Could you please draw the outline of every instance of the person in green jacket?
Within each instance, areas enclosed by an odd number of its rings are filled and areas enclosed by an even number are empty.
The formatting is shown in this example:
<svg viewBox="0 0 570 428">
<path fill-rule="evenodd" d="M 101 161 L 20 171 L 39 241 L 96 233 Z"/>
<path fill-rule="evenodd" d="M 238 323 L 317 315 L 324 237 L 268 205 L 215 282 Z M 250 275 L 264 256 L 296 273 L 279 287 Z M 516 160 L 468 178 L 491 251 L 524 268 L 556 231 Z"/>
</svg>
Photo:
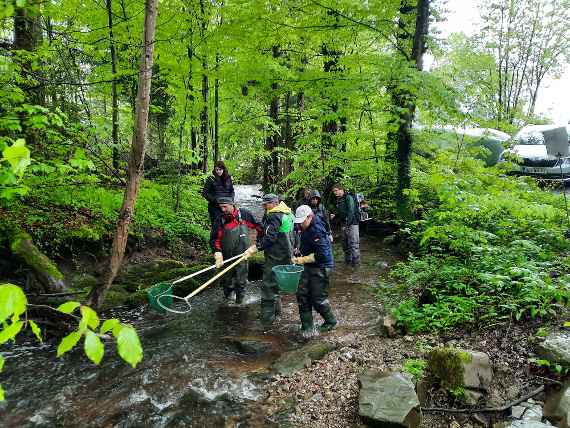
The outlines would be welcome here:
<svg viewBox="0 0 570 428">
<path fill-rule="evenodd" d="M 261 321 L 266 325 L 272 324 L 281 311 L 281 302 L 273 267 L 279 265 L 287 265 L 291 264 L 295 239 L 293 227 L 294 217 L 291 210 L 284 202 L 280 202 L 278 196 L 274 194 L 265 194 L 261 200 L 266 213 L 262 219 L 263 237 L 258 240 L 257 249 L 264 251 L 265 261 L 263 271 L 263 282 L 261 296 Z"/>
<path fill-rule="evenodd" d="M 345 257 L 345 263 L 356 269 L 360 264 L 360 251 L 359 228 L 359 220 L 358 209 L 354 198 L 350 194 L 346 192 L 343 186 L 339 184 L 334 184 L 332 190 L 337 199 L 336 206 L 336 214 L 331 214 L 331 218 L 338 217 L 340 221 L 343 240 L 343 249 Z"/>
</svg>

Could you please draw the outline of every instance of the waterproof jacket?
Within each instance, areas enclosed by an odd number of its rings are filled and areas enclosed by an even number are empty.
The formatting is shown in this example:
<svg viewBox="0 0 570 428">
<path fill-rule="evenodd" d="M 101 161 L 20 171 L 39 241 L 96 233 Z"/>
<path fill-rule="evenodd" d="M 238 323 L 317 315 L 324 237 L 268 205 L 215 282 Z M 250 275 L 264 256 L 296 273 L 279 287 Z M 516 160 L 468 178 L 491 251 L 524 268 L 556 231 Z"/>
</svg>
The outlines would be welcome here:
<svg viewBox="0 0 570 428">
<path fill-rule="evenodd" d="M 290 263 L 294 246 L 294 238 L 293 222 L 294 218 L 290 208 L 282 201 L 278 206 L 266 212 L 262 220 L 263 236 L 257 243 L 258 249 L 264 251 L 266 261 L 271 263 L 275 262 Z"/>
<path fill-rule="evenodd" d="M 235 193 L 232 181 L 231 176 L 228 176 L 224 182 L 221 177 L 215 176 L 212 174 L 207 178 L 202 192 L 202 196 L 211 204 L 217 204 L 217 198 L 222 197 L 229 197 L 233 199 L 235 197 Z"/>
<path fill-rule="evenodd" d="M 345 192 L 345 194 L 341 198 L 337 198 L 336 207 L 338 216 L 343 226 L 358 225 L 359 221 L 358 208 L 354 199 L 349 193 Z"/>
<path fill-rule="evenodd" d="M 310 198 L 318 198 L 318 202 L 317 206 L 314 206 L 310 203 L 308 204 L 311 208 L 314 214 L 321 219 L 323 223 L 325 228 L 330 235 L 331 232 L 330 221 L 328 212 L 324 206 L 321 202 L 321 193 L 315 190 L 311 194 Z"/>
<path fill-rule="evenodd" d="M 248 229 L 253 229 L 257 231 L 258 237 L 264 233 L 261 225 L 249 211 L 243 208 L 235 208 L 231 214 L 223 214 L 218 217 L 213 224 L 210 241 L 210 245 L 213 252 L 222 252 L 224 258 L 228 258 L 244 252 L 250 245 L 249 234 Z"/>
<path fill-rule="evenodd" d="M 328 233 L 321 219 L 317 216 L 315 216 L 307 229 L 303 230 L 300 237 L 300 252 L 303 257 L 313 253 L 315 254 L 315 263 L 309 263 L 305 265 L 309 267 L 315 266 L 328 268 L 332 268 L 334 264 L 332 250 L 332 246 L 328 237 Z"/>
</svg>

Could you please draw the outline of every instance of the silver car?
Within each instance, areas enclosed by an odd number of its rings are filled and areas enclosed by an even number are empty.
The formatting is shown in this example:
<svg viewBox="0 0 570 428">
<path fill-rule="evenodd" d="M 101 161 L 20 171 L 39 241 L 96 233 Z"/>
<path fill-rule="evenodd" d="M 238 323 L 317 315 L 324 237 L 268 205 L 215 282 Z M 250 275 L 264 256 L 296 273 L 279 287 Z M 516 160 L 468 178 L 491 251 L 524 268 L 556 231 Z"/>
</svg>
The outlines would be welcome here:
<svg viewBox="0 0 570 428">
<path fill-rule="evenodd" d="M 526 175 L 535 177 L 542 180 L 570 180 L 570 157 L 569 152 L 570 142 L 569 138 L 570 130 L 570 125 L 528 125 L 521 129 L 512 139 L 512 147 L 504 151 L 501 155 L 501 160 L 516 158 L 512 173 L 518 175 Z"/>
</svg>

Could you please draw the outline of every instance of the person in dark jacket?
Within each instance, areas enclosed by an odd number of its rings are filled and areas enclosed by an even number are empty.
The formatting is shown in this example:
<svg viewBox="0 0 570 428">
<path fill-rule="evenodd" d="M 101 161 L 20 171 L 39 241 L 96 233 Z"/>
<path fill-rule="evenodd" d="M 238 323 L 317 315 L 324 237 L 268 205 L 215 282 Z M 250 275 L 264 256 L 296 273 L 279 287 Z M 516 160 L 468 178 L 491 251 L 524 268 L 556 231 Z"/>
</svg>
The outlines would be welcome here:
<svg viewBox="0 0 570 428">
<path fill-rule="evenodd" d="M 308 205 L 310 206 L 314 214 L 322 221 L 332 243 L 332 235 L 330 223 L 329 214 L 325 207 L 321 202 L 321 193 L 317 190 L 313 190 L 310 194 L 310 201 Z"/>
<path fill-rule="evenodd" d="M 297 299 L 301 324 L 301 332 L 304 337 L 309 337 L 314 334 L 313 309 L 323 317 L 324 322 L 318 329 L 322 332 L 329 331 L 336 327 L 337 321 L 328 299 L 328 292 L 330 281 L 330 275 L 334 265 L 332 251 L 332 246 L 328 237 L 328 233 L 321 219 L 305 204 L 296 209 L 294 222 L 300 225 L 302 231 L 300 249 L 301 256 L 292 259 L 293 263 L 305 265 L 297 294 Z"/>
<path fill-rule="evenodd" d="M 263 269 L 263 283 L 261 291 L 261 320 L 263 324 L 268 325 L 272 324 L 281 311 L 281 301 L 274 272 L 272 270 L 273 266 L 291 264 L 293 253 L 294 242 L 293 217 L 291 210 L 284 202 L 280 202 L 278 196 L 274 194 L 265 194 L 262 199 L 262 203 L 265 210 L 265 214 L 262 220 L 263 232 L 263 237 L 258 241 L 257 248 L 264 251 L 265 262 Z"/>
<path fill-rule="evenodd" d="M 335 184 L 332 189 L 337 199 L 336 208 L 336 214 L 332 214 L 331 219 L 336 216 L 340 219 L 343 241 L 343 249 L 345 257 L 345 263 L 355 268 L 359 266 L 360 262 L 359 219 L 358 208 L 354 199 L 340 184 Z"/>
<path fill-rule="evenodd" d="M 222 213 L 217 202 L 217 198 L 224 197 L 234 199 L 235 193 L 231 177 L 223 161 L 217 161 L 212 172 L 212 175 L 207 178 L 201 195 L 208 201 L 208 211 L 212 226 L 218 216 Z"/>
<path fill-rule="evenodd" d="M 233 200 L 228 197 L 221 197 L 217 200 L 222 214 L 214 222 L 211 233 L 210 245 L 214 255 L 216 267 L 221 268 L 224 262 L 224 260 L 243 253 L 250 247 L 249 229 L 254 229 L 259 237 L 263 232 L 261 225 L 249 211 L 243 208 L 236 207 Z M 223 276 L 221 281 L 225 298 L 230 299 L 231 293 L 235 291 L 236 301 L 237 304 L 242 304 L 244 299 L 248 270 L 247 260 L 239 264 Z"/>
</svg>

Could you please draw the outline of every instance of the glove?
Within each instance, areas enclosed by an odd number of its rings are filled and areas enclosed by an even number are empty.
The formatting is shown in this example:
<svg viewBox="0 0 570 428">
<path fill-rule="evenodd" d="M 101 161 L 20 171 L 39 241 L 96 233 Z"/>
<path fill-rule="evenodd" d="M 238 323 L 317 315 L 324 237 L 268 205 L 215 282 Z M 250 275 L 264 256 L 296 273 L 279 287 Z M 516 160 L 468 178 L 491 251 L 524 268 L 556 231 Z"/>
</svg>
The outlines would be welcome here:
<svg viewBox="0 0 570 428">
<path fill-rule="evenodd" d="M 244 259 L 246 260 L 254 254 L 257 253 L 258 249 L 257 249 L 256 245 L 251 245 L 244 253 Z"/>
<path fill-rule="evenodd" d="M 307 263 L 313 263 L 316 261 L 315 258 L 315 254 L 313 253 L 306 256 L 296 257 L 292 258 L 292 261 L 294 264 L 303 265 Z"/>
<path fill-rule="evenodd" d="M 220 269 L 223 265 L 223 256 L 221 252 L 215 252 L 214 255 L 216 268 Z"/>
</svg>

